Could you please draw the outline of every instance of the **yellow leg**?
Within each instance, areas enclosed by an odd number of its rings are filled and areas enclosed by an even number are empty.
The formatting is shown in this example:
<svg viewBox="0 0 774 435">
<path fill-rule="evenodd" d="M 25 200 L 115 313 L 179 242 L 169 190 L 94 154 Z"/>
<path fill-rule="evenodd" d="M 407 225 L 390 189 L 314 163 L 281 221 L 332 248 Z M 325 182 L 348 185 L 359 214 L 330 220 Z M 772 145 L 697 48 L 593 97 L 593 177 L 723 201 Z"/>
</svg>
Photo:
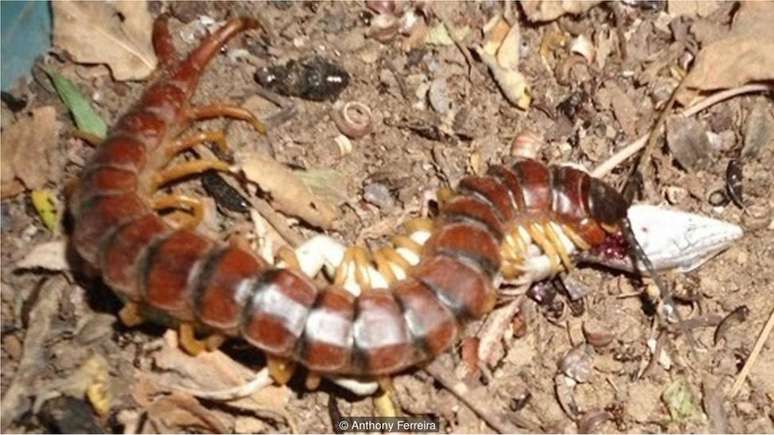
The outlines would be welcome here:
<svg viewBox="0 0 774 435">
<path fill-rule="evenodd" d="M 153 208 L 157 210 L 167 209 L 171 208 L 185 210 L 191 213 L 190 218 L 177 222 L 180 227 L 191 229 L 195 228 L 202 221 L 204 214 L 204 207 L 200 200 L 183 195 L 165 195 L 153 198 Z"/>
<path fill-rule="evenodd" d="M 362 247 L 357 246 L 352 248 L 354 252 L 353 256 L 355 277 L 362 291 L 368 290 L 372 287 L 369 274 L 368 273 L 368 268 L 370 263 L 368 253 L 366 249 Z"/>
<path fill-rule="evenodd" d="M 267 356 L 267 365 L 270 374 L 275 381 L 276 382 L 281 385 L 285 385 L 289 381 L 293 374 L 295 369 L 295 365 L 292 362 L 282 358 Z"/>
<path fill-rule="evenodd" d="M 384 251 L 391 248 L 382 248 L 374 253 L 374 261 L 379 272 L 386 280 L 388 285 L 390 286 L 398 280 L 394 273 L 393 268 L 390 263 Z"/>
<path fill-rule="evenodd" d="M 199 144 L 205 142 L 211 142 L 216 144 L 221 151 L 226 152 L 230 149 L 226 141 L 224 132 L 220 131 L 209 131 L 207 132 L 199 132 L 188 137 L 179 139 L 174 142 L 165 150 L 165 155 L 169 160 L 178 154 Z"/>
<path fill-rule="evenodd" d="M 382 251 L 387 260 L 392 263 L 395 264 L 405 272 L 411 268 L 411 264 L 402 256 L 394 249 L 390 248 L 386 248 Z"/>
<path fill-rule="evenodd" d="M 433 228 L 433 221 L 428 218 L 414 218 L 409 220 L 403 225 L 407 233 L 411 234 L 419 231 L 432 232 Z"/>
<path fill-rule="evenodd" d="M 242 120 L 249 122 L 260 134 L 265 134 L 267 130 L 266 126 L 260 121 L 249 111 L 243 108 L 235 106 L 231 106 L 224 104 L 213 104 L 205 106 L 195 107 L 188 110 L 185 116 L 190 120 L 194 120 L 207 119 L 219 117 L 224 117 Z"/>
<path fill-rule="evenodd" d="M 204 340 L 200 340 L 195 337 L 195 330 L 193 325 L 189 323 L 181 323 L 179 326 L 179 344 L 181 348 L 191 355 L 195 357 L 208 349 Z"/>
<path fill-rule="evenodd" d="M 537 224 L 534 224 L 527 229 L 534 242 L 540 246 L 540 247 L 550 259 L 551 263 L 551 267 L 554 272 L 557 272 L 561 270 L 561 259 L 549 240 L 546 237 L 541 227 Z"/>
<path fill-rule="evenodd" d="M 212 334 L 205 339 L 205 346 L 208 351 L 213 351 L 219 349 L 222 344 L 226 341 L 226 337 L 222 335 L 218 334 Z"/>
<path fill-rule="evenodd" d="M 379 383 L 381 387 L 381 394 L 374 398 L 374 405 L 377 416 L 382 417 L 396 417 L 398 414 L 391 397 L 394 391 L 394 387 L 392 386 L 392 382 L 390 378 L 380 378 Z"/>
<path fill-rule="evenodd" d="M 314 391 L 318 389 L 321 381 L 321 378 L 319 374 L 313 372 L 309 372 L 306 377 L 305 384 L 306 388 L 311 391 Z"/>
<path fill-rule="evenodd" d="M 343 286 L 349 277 L 350 272 L 354 274 L 355 280 L 362 290 L 366 290 L 371 288 L 371 284 L 370 277 L 368 273 L 368 268 L 370 263 L 368 253 L 366 249 L 358 246 L 354 246 L 346 249 L 341 263 L 337 269 L 334 279 L 334 285 Z"/>
<path fill-rule="evenodd" d="M 563 230 L 568 237 L 579 249 L 579 250 L 584 251 L 590 249 L 591 247 L 587 242 L 568 225 L 562 225 Z"/>
<path fill-rule="evenodd" d="M 290 269 L 296 271 L 300 271 L 301 269 L 298 259 L 294 251 L 287 246 L 283 244 L 278 250 L 276 255 L 278 259 L 286 265 Z"/>
<path fill-rule="evenodd" d="M 406 236 L 400 235 L 392 238 L 391 241 L 395 246 L 407 249 L 414 253 L 418 256 L 420 256 L 422 251 L 422 247 L 423 246 Z"/>
<path fill-rule="evenodd" d="M 217 160 L 206 160 L 202 159 L 185 162 L 175 166 L 160 171 L 153 176 L 152 183 L 152 189 L 155 191 L 161 186 L 178 179 L 195 174 L 199 174 L 208 170 L 215 170 L 225 172 L 230 172 L 229 165 L 224 162 Z"/>
<path fill-rule="evenodd" d="M 564 264 L 565 268 L 568 272 L 573 269 L 573 264 L 570 259 L 567 251 L 559 235 L 553 227 L 551 223 L 549 223 L 544 226 L 546 234 L 548 238 L 552 243 L 556 249 L 561 259 Z"/>
<path fill-rule="evenodd" d="M 342 261 L 338 267 L 334 279 L 334 285 L 339 286 L 343 286 L 349 274 L 349 270 L 354 262 L 354 252 L 352 248 L 347 248 L 344 253 Z"/>
<path fill-rule="evenodd" d="M 457 194 L 451 189 L 447 187 L 441 187 L 436 194 L 439 205 L 440 206 L 452 200 Z"/>
<path fill-rule="evenodd" d="M 520 256 L 525 254 L 527 247 L 517 228 L 514 228 L 505 235 L 505 241 L 508 245 L 512 247 L 514 254 Z"/>
<path fill-rule="evenodd" d="M 132 302 L 127 302 L 119 312 L 119 317 L 123 324 L 128 327 L 133 327 L 142 324 L 144 320 L 141 314 L 139 304 Z"/>
</svg>

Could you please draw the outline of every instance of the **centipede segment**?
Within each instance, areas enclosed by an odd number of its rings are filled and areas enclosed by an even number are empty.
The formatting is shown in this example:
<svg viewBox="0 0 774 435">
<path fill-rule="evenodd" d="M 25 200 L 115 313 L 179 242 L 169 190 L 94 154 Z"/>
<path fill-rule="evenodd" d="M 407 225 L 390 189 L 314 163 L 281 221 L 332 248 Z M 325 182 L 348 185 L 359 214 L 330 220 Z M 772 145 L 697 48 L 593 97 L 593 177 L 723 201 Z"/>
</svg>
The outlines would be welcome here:
<svg viewBox="0 0 774 435">
<path fill-rule="evenodd" d="M 628 205 L 614 190 L 579 170 L 562 166 L 547 166 L 528 158 L 509 166 L 493 166 L 485 176 L 464 178 L 444 199 L 437 218 L 412 220 L 383 249 L 348 248 L 338 257 L 331 287 L 318 289 L 291 254 L 282 256 L 287 268 L 269 264 L 241 246 L 208 239 L 194 230 L 202 212 L 194 198 L 157 193 L 157 188 L 184 176 L 210 169 L 229 170 L 223 162 L 195 160 L 171 166 L 174 156 L 205 140 L 226 147 L 222 134 L 210 133 L 181 137 L 193 120 L 222 116 L 248 121 L 261 131 L 264 127 L 245 110 L 219 105 L 191 108 L 189 102 L 205 65 L 233 35 L 258 26 L 254 19 L 235 18 L 209 36 L 185 60 L 177 61 L 163 17 L 154 26 L 154 45 L 161 60 L 161 77 L 118 122 L 86 168 L 70 204 L 75 224 L 72 240 L 81 256 L 101 271 L 103 278 L 127 304 L 120 316 L 133 324 L 145 310 L 161 313 L 182 323 L 180 337 L 192 354 L 214 346 L 225 337 L 241 338 L 267 354 L 275 380 L 286 382 L 296 362 L 310 370 L 309 385 L 317 385 L 317 373 L 381 377 L 415 366 L 444 352 L 456 341 L 463 321 L 482 317 L 494 307 L 500 280 L 528 282 L 550 276 L 571 267 L 574 252 L 590 249 L 619 231 L 619 222 L 624 219 Z M 157 211 L 170 208 L 191 211 L 191 220 L 173 225 Z M 203 342 L 194 338 L 194 328 L 214 334 Z"/>
</svg>

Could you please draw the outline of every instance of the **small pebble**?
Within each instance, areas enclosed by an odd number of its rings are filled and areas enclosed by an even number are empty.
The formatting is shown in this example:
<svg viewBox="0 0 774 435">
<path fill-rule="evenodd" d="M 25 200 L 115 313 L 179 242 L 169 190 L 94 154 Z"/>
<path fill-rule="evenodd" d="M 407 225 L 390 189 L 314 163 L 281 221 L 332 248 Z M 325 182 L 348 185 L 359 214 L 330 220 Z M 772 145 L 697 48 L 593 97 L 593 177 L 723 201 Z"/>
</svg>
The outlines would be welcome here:
<svg viewBox="0 0 774 435">
<path fill-rule="evenodd" d="M 14 335 L 8 334 L 3 339 L 3 347 L 5 351 L 9 358 L 15 361 L 19 360 L 22 354 L 22 345 L 18 338 Z"/>
<path fill-rule="evenodd" d="M 448 86 L 445 78 L 437 78 L 431 83 L 428 94 L 428 98 L 431 106 L 436 112 L 443 114 L 448 112 L 451 108 L 452 104 L 448 96 Z"/>
<path fill-rule="evenodd" d="M 390 208 L 394 206 L 394 201 L 387 187 L 380 183 L 370 183 L 365 186 L 363 197 L 366 201 L 382 209 Z"/>
<path fill-rule="evenodd" d="M 586 345 L 579 345 L 570 350 L 562 359 L 560 363 L 560 368 L 565 375 L 580 383 L 584 383 L 589 381 L 593 371 L 592 356 L 589 349 Z"/>
<path fill-rule="evenodd" d="M 669 203 L 673 205 L 677 205 L 681 203 L 688 196 L 688 191 L 684 188 L 676 186 L 667 186 L 666 189 L 666 196 Z"/>
</svg>

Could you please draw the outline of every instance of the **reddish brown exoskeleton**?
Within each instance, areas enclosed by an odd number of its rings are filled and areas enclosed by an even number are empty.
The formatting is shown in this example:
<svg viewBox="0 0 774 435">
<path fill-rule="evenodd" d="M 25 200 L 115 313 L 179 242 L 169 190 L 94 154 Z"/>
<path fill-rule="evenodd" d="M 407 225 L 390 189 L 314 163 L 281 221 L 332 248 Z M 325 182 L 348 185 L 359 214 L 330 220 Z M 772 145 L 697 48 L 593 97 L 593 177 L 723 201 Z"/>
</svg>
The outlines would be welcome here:
<svg viewBox="0 0 774 435">
<path fill-rule="evenodd" d="M 211 240 L 193 230 L 201 215 L 201 206 L 194 198 L 156 194 L 158 187 L 180 177 L 209 170 L 228 170 L 221 161 L 198 160 L 167 167 L 173 156 L 203 141 L 225 142 L 220 134 L 207 132 L 181 138 L 181 134 L 196 119 L 224 116 L 250 121 L 258 130 L 263 127 L 247 110 L 223 105 L 192 107 L 189 102 L 204 67 L 224 43 L 241 31 L 258 27 L 256 21 L 246 18 L 233 19 L 205 39 L 185 60 L 177 61 L 163 16 L 154 27 L 154 43 L 161 62 L 161 78 L 148 88 L 140 100 L 117 122 L 86 168 L 70 204 L 75 224 L 72 240 L 81 256 L 100 271 L 105 282 L 128 303 L 122 316 L 130 321 L 138 311 L 157 311 L 186 325 L 190 339 L 192 325 L 225 337 L 240 337 L 276 359 L 299 362 L 315 373 L 380 376 L 406 369 L 446 351 L 459 336 L 461 322 L 486 315 L 494 306 L 499 278 L 537 280 L 528 250 L 536 246 L 548 261 L 541 274 L 552 274 L 571 266 L 571 252 L 589 250 L 620 232 L 629 205 L 613 188 L 581 171 L 567 166 L 548 166 L 526 158 L 508 166 L 493 166 L 485 176 L 464 178 L 443 203 L 438 217 L 424 227 L 430 235 L 422 244 L 404 240 L 404 248 L 415 251 L 415 262 L 387 250 L 375 263 L 386 279 L 386 288 L 365 288 L 357 297 L 337 285 L 319 288 L 299 270 L 275 267 L 245 249 Z M 161 208 L 186 208 L 195 215 L 190 221 L 171 225 L 157 213 Z"/>
</svg>

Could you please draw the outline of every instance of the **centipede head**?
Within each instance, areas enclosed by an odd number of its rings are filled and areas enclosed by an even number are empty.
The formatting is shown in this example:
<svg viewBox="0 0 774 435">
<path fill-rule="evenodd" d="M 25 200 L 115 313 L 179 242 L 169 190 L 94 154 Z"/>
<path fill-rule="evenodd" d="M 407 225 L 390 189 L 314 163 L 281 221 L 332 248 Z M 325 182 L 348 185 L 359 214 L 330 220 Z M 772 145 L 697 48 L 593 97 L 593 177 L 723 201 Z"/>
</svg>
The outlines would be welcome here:
<svg viewBox="0 0 774 435">
<path fill-rule="evenodd" d="M 602 224 L 609 226 L 617 226 L 627 218 L 627 211 L 629 207 L 629 202 L 617 191 L 602 181 L 589 177 L 587 198 L 589 211 L 592 218 Z"/>
</svg>

